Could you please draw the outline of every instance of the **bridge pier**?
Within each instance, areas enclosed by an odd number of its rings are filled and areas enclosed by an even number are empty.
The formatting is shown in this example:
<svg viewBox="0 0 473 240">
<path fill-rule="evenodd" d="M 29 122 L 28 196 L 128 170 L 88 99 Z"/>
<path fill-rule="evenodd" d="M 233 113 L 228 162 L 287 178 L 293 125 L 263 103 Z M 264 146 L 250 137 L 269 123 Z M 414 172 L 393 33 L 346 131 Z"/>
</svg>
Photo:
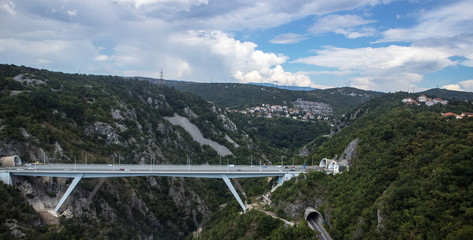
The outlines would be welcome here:
<svg viewBox="0 0 473 240">
<path fill-rule="evenodd" d="M 8 185 L 12 185 L 12 177 L 9 171 L 0 171 L 0 181 L 1 181 L 6 184 Z"/>
<path fill-rule="evenodd" d="M 76 186 L 77 185 L 84 175 L 83 172 L 82 174 L 78 174 L 75 176 L 73 181 L 64 194 L 56 207 L 54 211 L 57 213 L 59 213 L 59 209 L 61 208 L 65 201 L 72 192 Z"/>
<path fill-rule="evenodd" d="M 237 200 L 241 207 L 242 207 L 244 213 L 246 211 L 246 207 L 244 203 L 242 201 L 240 197 L 236 191 L 227 175 L 221 175 L 222 178 L 227 185 L 230 189 L 232 193 Z"/>
</svg>

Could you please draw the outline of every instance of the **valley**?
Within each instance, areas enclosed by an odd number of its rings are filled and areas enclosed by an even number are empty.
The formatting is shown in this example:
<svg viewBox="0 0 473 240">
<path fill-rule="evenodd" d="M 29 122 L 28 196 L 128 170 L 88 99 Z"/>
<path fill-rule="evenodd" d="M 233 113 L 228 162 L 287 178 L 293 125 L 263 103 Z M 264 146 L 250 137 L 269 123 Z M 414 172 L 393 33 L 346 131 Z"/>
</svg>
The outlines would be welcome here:
<svg viewBox="0 0 473 240">
<path fill-rule="evenodd" d="M 434 89 L 420 93 L 382 93 L 349 88 L 303 91 L 293 91 L 265 86 L 225 83 L 202 84 L 172 81 L 159 82 L 154 79 L 62 73 L 19 66 L 1 64 L 0 69 L 0 152 L 2 156 L 18 155 L 22 161 L 31 164 L 100 164 L 106 167 L 117 164 L 135 166 L 193 165 L 205 166 L 256 165 L 266 169 L 288 166 L 304 166 L 308 170 L 278 186 L 278 177 L 240 179 L 233 183 L 247 206 L 254 206 L 244 213 L 222 179 L 209 179 L 154 176 L 81 180 L 71 194 L 56 221 L 47 220 L 43 213 L 54 208 L 73 179 L 50 177 L 18 177 L 13 186 L 0 184 L 1 238 L 52 239 L 70 239 L 83 238 L 108 239 L 318 239 L 304 218 L 304 211 L 310 207 L 322 214 L 325 228 L 333 239 L 390 239 L 397 235 L 402 239 L 461 239 L 473 234 L 472 204 L 473 117 L 458 118 L 441 115 L 448 112 L 473 113 L 472 97 L 467 93 Z M 401 100 L 422 95 L 449 100 L 447 105 L 407 105 Z M 309 169 L 319 169 L 322 158 L 345 167 L 338 175 Z M 256 106 L 270 108 L 274 106 L 280 117 L 257 117 Z M 301 109 L 296 119 L 289 113 L 290 109 Z M 315 119 L 302 119 L 307 113 L 314 114 Z"/>
</svg>

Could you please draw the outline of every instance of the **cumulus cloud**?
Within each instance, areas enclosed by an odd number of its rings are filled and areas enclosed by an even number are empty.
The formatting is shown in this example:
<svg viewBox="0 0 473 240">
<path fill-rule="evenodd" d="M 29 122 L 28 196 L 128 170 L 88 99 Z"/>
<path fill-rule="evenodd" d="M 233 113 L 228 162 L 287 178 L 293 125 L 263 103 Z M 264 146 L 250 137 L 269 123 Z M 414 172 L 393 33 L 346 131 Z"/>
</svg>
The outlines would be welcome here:
<svg viewBox="0 0 473 240">
<path fill-rule="evenodd" d="M 352 71 L 360 76 L 352 78 L 353 86 L 365 89 L 371 89 L 387 91 L 394 90 L 401 90 L 412 86 L 423 79 L 422 74 L 438 71 L 448 66 L 453 66 L 457 63 L 449 59 L 450 55 L 441 49 L 422 47 L 408 47 L 392 45 L 388 47 L 374 48 L 373 47 L 352 49 L 330 47 L 316 51 L 317 55 L 305 58 L 295 60 L 296 63 L 302 63 L 337 69 L 335 72 L 342 71 Z"/>
<path fill-rule="evenodd" d="M 213 80 L 226 79 L 233 79 L 243 83 L 253 82 L 264 83 L 272 83 L 280 85 L 310 86 L 310 79 L 307 75 L 296 73 L 291 73 L 284 70 L 281 65 L 286 62 L 288 58 L 286 56 L 273 53 L 266 53 L 256 49 L 257 45 L 251 42 L 241 42 L 232 38 L 225 33 L 220 31 L 187 31 L 189 32 L 174 35 L 170 38 L 170 42 L 176 43 L 186 52 L 191 49 L 194 53 L 193 59 L 186 58 L 191 66 L 209 69 L 204 66 L 211 63 L 213 68 L 217 71 L 204 73 L 198 78 L 206 78 L 214 76 Z M 219 75 L 219 72 L 224 73 L 228 75 Z M 219 59 L 219 61 L 210 61 L 208 60 Z M 192 71 L 193 74 L 199 71 Z"/>
<path fill-rule="evenodd" d="M 310 34 L 289 33 L 278 35 L 272 39 L 272 43 L 285 44 L 298 43 L 313 35 L 334 32 L 350 38 L 358 38 L 377 34 L 373 20 L 353 14 L 344 14 L 345 10 L 359 9 L 391 2 L 387 0 L 348 0 L 326 1 L 249 0 L 227 1 L 191 0 L 122 0 L 77 2 L 57 0 L 45 1 L 20 1 L 0 0 L 0 12 L 5 14 L 0 14 L 0 61 L 62 71 L 75 71 L 79 68 L 90 73 L 158 77 L 162 67 L 167 79 L 211 81 L 268 82 L 287 85 L 314 86 L 308 76 L 319 74 L 332 74 L 336 76 L 351 76 L 354 86 L 384 90 L 398 89 L 402 85 L 412 85 L 422 80 L 423 74 L 437 71 L 447 66 L 473 66 L 473 40 L 471 18 L 466 0 L 443 8 L 419 13 L 419 24 L 411 28 L 386 30 L 383 34 L 383 41 L 414 41 L 413 45 L 406 47 L 394 46 L 379 48 L 346 49 L 329 47 L 316 51 L 316 56 L 299 59 L 295 62 L 330 68 L 309 72 L 288 72 L 285 68 L 289 58 L 282 54 L 260 51 L 255 43 L 247 41 L 238 41 L 232 35 L 232 31 L 266 29 L 311 16 L 320 16 L 310 28 Z"/>
<path fill-rule="evenodd" d="M 459 84 L 448 84 L 450 85 L 445 85 L 441 87 L 443 89 L 455 91 L 464 91 Z"/>
<path fill-rule="evenodd" d="M 453 84 L 445 85 L 441 87 L 443 89 L 459 91 L 464 91 L 473 92 L 473 79 L 469 80 L 461 81 L 457 84 Z"/>
</svg>

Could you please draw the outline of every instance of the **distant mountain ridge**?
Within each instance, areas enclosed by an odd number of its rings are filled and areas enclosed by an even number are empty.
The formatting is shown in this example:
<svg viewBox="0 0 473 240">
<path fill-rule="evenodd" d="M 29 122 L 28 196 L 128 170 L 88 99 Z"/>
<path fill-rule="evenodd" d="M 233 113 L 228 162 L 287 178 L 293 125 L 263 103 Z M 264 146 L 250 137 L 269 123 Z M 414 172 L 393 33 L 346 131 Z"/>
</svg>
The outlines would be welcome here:
<svg viewBox="0 0 473 240">
<path fill-rule="evenodd" d="M 255 85 L 260 86 L 271 87 L 288 90 L 295 91 L 310 91 L 315 90 L 318 88 L 307 87 L 295 86 L 279 85 L 268 83 L 247 83 L 250 85 Z"/>
<path fill-rule="evenodd" d="M 359 104 L 368 100 L 371 98 L 385 94 L 381 92 L 363 90 L 349 87 L 326 89 L 317 89 L 309 91 L 298 91 L 283 89 L 271 86 L 265 86 L 249 84 L 231 83 L 204 83 L 177 81 L 166 81 L 162 82 L 163 84 L 174 87 L 182 91 L 186 91 L 191 92 L 209 101 L 211 101 L 224 107 L 240 109 L 263 104 L 278 105 L 286 105 L 291 108 L 294 102 L 299 99 L 307 101 L 325 103 L 329 104 L 333 109 L 333 116 L 341 116 L 346 112 L 356 108 Z M 162 81 L 157 80 L 149 80 L 158 83 Z"/>
<path fill-rule="evenodd" d="M 417 93 L 420 94 L 418 95 L 423 94 L 429 96 L 443 98 L 451 100 L 456 100 L 460 101 L 467 100 L 473 100 L 473 92 L 467 92 L 450 90 L 437 88 L 433 88 L 422 92 Z"/>
</svg>

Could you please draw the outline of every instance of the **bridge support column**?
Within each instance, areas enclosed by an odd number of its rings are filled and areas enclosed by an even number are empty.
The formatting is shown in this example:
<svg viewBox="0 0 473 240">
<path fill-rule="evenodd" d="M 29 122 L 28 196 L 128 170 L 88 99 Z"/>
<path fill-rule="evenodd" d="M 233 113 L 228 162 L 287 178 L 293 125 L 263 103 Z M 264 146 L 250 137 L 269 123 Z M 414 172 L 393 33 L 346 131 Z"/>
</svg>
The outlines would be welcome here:
<svg viewBox="0 0 473 240">
<path fill-rule="evenodd" d="M 64 194 L 55 209 L 56 214 L 57 213 L 59 213 L 59 209 L 61 208 L 65 201 L 74 189 L 84 175 L 83 172 L 82 174 L 78 174 L 75 176 L 73 181 Z"/>
<path fill-rule="evenodd" d="M 246 209 L 245 205 L 242 201 L 232 184 L 230 180 L 227 175 L 221 175 L 222 178 L 229 188 L 234 196 L 235 197 L 245 213 Z"/>
<path fill-rule="evenodd" d="M 0 181 L 1 181 L 6 184 L 8 185 L 12 185 L 12 175 L 11 177 L 10 172 L 6 171 L 1 171 L 0 174 Z"/>
</svg>

